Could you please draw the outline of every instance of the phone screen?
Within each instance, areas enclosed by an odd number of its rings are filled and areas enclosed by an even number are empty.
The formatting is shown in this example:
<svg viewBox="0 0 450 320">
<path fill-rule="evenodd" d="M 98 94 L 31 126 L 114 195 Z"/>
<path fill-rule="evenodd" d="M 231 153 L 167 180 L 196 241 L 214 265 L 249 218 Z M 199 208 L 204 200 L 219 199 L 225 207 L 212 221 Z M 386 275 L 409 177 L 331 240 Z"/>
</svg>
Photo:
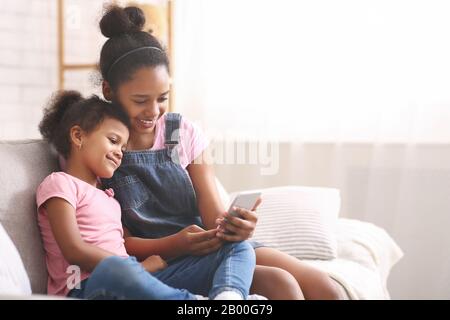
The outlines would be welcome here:
<svg viewBox="0 0 450 320">
<path fill-rule="evenodd" d="M 228 211 L 230 215 L 238 216 L 237 212 L 233 211 L 232 207 L 239 207 L 244 209 L 251 210 L 254 206 L 256 203 L 257 199 L 261 196 L 261 192 L 248 192 L 246 193 L 239 193 L 233 201 Z"/>
</svg>

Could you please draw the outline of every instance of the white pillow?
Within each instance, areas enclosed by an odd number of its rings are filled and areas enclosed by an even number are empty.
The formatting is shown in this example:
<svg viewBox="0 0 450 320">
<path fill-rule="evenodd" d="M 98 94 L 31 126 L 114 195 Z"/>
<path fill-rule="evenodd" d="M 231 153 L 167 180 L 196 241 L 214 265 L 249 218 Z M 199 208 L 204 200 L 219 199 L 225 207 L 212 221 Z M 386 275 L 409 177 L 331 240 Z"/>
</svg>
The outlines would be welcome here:
<svg viewBox="0 0 450 320">
<path fill-rule="evenodd" d="M 300 259 L 313 259 L 328 260 L 337 258 L 337 240 L 335 232 L 340 206 L 340 195 L 339 190 L 331 188 L 308 187 L 298 186 L 287 186 L 262 189 L 262 203 L 257 210 L 258 222 L 254 235 L 252 239 L 263 243 L 268 246 L 276 248 Z"/>
<path fill-rule="evenodd" d="M 372 223 L 362 221 L 354 219 L 348 219 L 340 218 L 337 226 L 338 254 L 340 258 L 354 261 L 370 269 L 376 269 L 379 273 L 382 279 L 384 287 L 386 287 L 386 283 L 392 267 L 403 257 L 404 253 L 392 237 L 388 234 L 386 230 Z"/>
<path fill-rule="evenodd" d="M 32 293 L 29 279 L 18 251 L 1 224 L 0 225 L 0 294 L 8 294 L 29 295 Z"/>
</svg>

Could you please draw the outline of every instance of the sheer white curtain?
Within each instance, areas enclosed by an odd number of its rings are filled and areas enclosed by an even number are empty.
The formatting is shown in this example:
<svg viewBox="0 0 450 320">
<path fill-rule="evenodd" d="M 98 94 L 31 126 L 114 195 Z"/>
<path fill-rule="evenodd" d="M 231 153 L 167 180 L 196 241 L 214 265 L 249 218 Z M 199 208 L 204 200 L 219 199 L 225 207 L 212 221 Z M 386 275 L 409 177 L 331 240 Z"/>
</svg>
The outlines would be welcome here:
<svg viewBox="0 0 450 320">
<path fill-rule="evenodd" d="M 259 151 L 255 162 L 231 162 L 216 166 L 218 175 L 230 190 L 283 184 L 321 185 L 340 188 L 343 197 L 341 215 L 373 222 L 387 229 L 405 252 L 405 257 L 393 271 L 390 281 L 390 287 L 393 298 L 450 298 L 450 238 L 447 229 L 450 224 L 450 56 L 450 5 L 449 1 L 365 0 L 272 1 L 266 0 L 182 0 L 175 4 L 175 37 L 174 82 L 176 110 L 199 123 L 215 141 L 251 141 L 259 147 L 270 142 L 266 153 Z M 262 166 L 270 166 L 272 170 L 261 171 Z"/>
</svg>

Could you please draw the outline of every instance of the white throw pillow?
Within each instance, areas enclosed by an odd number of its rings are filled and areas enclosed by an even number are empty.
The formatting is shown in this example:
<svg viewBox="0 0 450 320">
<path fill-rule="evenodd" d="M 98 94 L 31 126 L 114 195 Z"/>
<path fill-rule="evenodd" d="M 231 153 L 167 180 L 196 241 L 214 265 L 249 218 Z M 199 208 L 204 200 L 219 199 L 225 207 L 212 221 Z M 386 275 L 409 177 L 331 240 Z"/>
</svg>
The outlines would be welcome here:
<svg viewBox="0 0 450 320">
<path fill-rule="evenodd" d="M 26 272 L 20 256 L 15 246 L 1 224 L 0 225 L 0 294 L 7 294 L 30 295 L 31 291 L 30 281 Z"/>
<path fill-rule="evenodd" d="M 337 240 L 335 232 L 340 208 L 340 195 L 339 190 L 331 188 L 308 187 L 298 186 L 286 186 L 262 189 L 262 203 L 257 210 L 258 222 L 254 235 L 252 239 L 263 243 L 268 246 L 276 248 L 300 259 L 313 259 L 327 260 L 337 258 Z"/>
</svg>

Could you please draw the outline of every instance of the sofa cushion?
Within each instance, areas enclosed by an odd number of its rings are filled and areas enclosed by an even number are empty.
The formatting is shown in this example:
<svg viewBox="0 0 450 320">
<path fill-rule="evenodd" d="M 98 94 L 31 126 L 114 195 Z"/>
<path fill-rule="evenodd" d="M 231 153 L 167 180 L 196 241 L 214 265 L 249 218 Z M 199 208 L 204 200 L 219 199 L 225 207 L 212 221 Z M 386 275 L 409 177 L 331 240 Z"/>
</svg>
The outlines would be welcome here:
<svg viewBox="0 0 450 320">
<path fill-rule="evenodd" d="M 47 143 L 40 140 L 25 140 L 27 141 L 0 142 L 0 162 L 2 166 L 0 173 L 1 188 L 0 197 L 0 222 L 8 234 L 18 250 L 30 279 L 32 291 L 36 293 L 46 293 L 47 279 L 47 274 L 45 262 L 45 256 L 38 227 L 35 194 L 37 187 L 48 174 L 57 168 L 56 158 L 50 149 Z"/>
<path fill-rule="evenodd" d="M 30 282 L 26 272 L 19 254 L 16 248 L 1 224 L 0 225 L 0 294 L 10 294 L 27 295 L 31 294 Z"/>
<path fill-rule="evenodd" d="M 339 189 L 327 188 L 296 186 L 287 186 L 262 189 L 262 203 L 257 210 L 258 222 L 253 239 L 280 250 L 300 259 L 310 259 L 329 260 L 337 257 L 336 225 L 340 208 L 340 198 Z"/>
</svg>

